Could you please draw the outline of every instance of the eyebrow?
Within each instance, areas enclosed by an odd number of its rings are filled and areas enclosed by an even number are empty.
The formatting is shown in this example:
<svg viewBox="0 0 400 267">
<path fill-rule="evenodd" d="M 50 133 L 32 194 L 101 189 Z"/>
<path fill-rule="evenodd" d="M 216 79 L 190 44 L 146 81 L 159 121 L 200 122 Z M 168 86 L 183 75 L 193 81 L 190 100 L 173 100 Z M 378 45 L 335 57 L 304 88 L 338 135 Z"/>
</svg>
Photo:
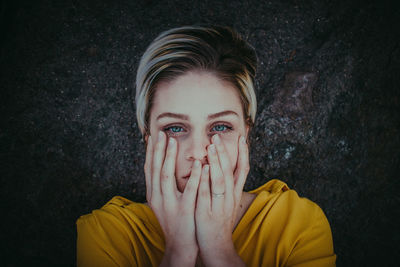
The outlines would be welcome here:
<svg viewBox="0 0 400 267">
<path fill-rule="evenodd" d="M 161 120 L 159 119 L 167 117 L 174 118 L 184 120 L 189 120 L 189 118 L 187 115 L 176 113 L 166 112 L 161 114 L 155 119 L 157 120 Z M 235 112 L 231 110 L 227 110 L 216 113 L 207 115 L 209 120 L 224 116 L 230 115 L 234 115 L 238 117 L 240 116 Z"/>
</svg>

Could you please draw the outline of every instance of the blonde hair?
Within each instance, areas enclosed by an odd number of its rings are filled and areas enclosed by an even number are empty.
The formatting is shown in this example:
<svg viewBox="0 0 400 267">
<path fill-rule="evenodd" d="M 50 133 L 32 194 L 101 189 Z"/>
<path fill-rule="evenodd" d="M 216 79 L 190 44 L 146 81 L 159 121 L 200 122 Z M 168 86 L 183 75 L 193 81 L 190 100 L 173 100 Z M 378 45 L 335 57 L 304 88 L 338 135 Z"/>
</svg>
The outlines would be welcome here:
<svg viewBox="0 0 400 267">
<path fill-rule="evenodd" d="M 230 28 L 219 26 L 185 26 L 164 31 L 151 43 L 141 58 L 137 72 L 136 81 L 136 112 L 139 128 L 143 136 L 149 133 L 149 116 L 157 84 L 163 81 L 170 81 L 190 71 L 200 70 L 215 74 L 219 79 L 230 82 L 238 91 L 243 107 L 246 124 L 252 127 L 254 124 L 257 105 L 254 89 L 254 82 L 257 60 L 255 50 L 234 31 Z"/>
</svg>

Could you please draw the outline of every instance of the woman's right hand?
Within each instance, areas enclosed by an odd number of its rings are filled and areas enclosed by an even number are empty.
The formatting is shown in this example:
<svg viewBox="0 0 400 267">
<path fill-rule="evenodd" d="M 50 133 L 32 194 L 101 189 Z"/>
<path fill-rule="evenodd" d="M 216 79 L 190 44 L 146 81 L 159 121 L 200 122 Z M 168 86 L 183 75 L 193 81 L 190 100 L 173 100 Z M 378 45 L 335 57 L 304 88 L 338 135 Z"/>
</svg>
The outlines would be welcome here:
<svg viewBox="0 0 400 267">
<path fill-rule="evenodd" d="M 175 163 L 177 152 L 177 143 L 175 139 L 169 137 L 167 148 L 166 147 L 167 139 L 164 132 L 160 131 L 157 139 L 157 143 L 153 146 L 151 135 L 148 138 L 146 153 L 146 160 L 144 168 L 146 180 L 146 195 L 147 201 L 157 218 L 164 233 L 166 245 L 164 255 L 161 266 L 194 266 L 196 261 L 199 248 L 196 241 L 195 231 L 195 220 L 194 216 L 195 210 L 197 191 L 201 173 L 201 163 L 197 160 L 193 163 L 191 175 L 187 183 L 183 193 L 179 192 L 176 185 L 175 170 Z"/>
</svg>

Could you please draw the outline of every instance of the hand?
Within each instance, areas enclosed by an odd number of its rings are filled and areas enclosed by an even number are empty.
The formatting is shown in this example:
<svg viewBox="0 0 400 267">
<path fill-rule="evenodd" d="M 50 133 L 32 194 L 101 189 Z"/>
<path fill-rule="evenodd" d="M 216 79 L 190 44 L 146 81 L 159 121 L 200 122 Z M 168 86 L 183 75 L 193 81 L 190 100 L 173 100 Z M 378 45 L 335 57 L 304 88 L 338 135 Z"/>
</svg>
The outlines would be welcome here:
<svg viewBox="0 0 400 267">
<path fill-rule="evenodd" d="M 213 144 L 208 147 L 208 159 L 210 166 L 209 172 L 205 171 L 202 172 L 195 212 L 196 224 L 196 234 L 202 260 L 205 265 L 210 266 L 236 266 L 244 264 L 236 252 L 232 240 L 232 235 L 234 223 L 239 206 L 245 181 L 249 171 L 248 150 L 244 137 L 239 138 L 238 147 L 238 158 L 237 167 L 234 174 L 232 171 L 232 167 L 224 146 L 218 135 L 214 135 L 212 139 Z"/>
<path fill-rule="evenodd" d="M 146 161 L 144 166 L 146 179 L 146 195 L 147 201 L 157 218 L 164 233 L 166 243 L 166 247 L 163 260 L 161 265 L 178 266 L 194 266 L 197 257 L 198 249 L 195 234 L 195 224 L 194 217 L 195 205 L 201 170 L 201 163 L 197 160 L 193 163 L 191 175 L 186 185 L 184 192 L 180 193 L 177 189 L 175 175 L 175 163 L 177 152 L 177 142 L 173 138 L 169 138 L 168 146 L 165 153 L 166 137 L 164 133 L 160 131 L 157 143 L 153 148 L 152 140 L 149 136 L 146 154 Z"/>
</svg>

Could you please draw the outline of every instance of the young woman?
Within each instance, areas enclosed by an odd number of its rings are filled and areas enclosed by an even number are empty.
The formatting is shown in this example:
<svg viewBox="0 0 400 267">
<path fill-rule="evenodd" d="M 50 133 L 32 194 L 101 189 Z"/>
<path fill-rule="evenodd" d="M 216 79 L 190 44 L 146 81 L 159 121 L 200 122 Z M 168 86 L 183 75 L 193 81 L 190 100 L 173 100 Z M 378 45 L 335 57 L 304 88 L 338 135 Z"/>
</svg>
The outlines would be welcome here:
<svg viewBox="0 0 400 267">
<path fill-rule="evenodd" d="M 256 66 L 256 52 L 235 32 L 229 28 L 213 26 L 209 27 L 193 26 L 172 29 L 160 34 L 148 47 L 139 64 L 136 83 L 136 101 L 138 125 L 147 144 L 145 169 L 147 204 L 135 203 L 121 197 L 115 197 L 100 209 L 77 219 L 77 266 L 285 266 L 335 266 L 335 257 L 330 226 L 323 212 L 316 204 L 305 198 L 301 198 L 284 183 L 278 180 L 272 180 L 250 192 L 242 192 L 249 171 L 248 134 L 254 123 L 256 111 L 256 100 L 253 85 Z"/>
</svg>

